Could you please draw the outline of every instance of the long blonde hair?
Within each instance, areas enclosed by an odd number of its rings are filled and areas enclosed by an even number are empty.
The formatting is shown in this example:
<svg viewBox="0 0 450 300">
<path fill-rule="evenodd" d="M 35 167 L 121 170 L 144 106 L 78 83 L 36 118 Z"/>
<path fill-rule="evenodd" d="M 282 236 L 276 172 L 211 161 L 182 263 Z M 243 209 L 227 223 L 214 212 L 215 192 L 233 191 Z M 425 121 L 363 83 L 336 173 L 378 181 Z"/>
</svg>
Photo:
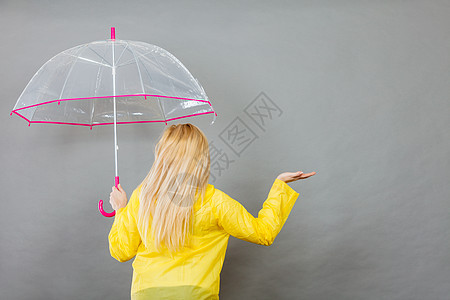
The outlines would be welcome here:
<svg viewBox="0 0 450 300">
<path fill-rule="evenodd" d="M 144 244 L 148 249 L 149 243 L 148 227 L 151 226 L 151 232 L 157 252 L 161 250 L 164 245 L 171 254 L 178 251 L 188 245 L 193 228 L 193 208 L 196 200 L 200 198 L 203 202 L 210 175 L 210 153 L 207 138 L 199 128 L 192 124 L 184 124 L 171 125 L 163 133 L 155 148 L 155 160 L 149 172 L 141 184 L 140 201 L 138 219 L 138 229 Z M 152 220 L 150 226 L 150 217 Z"/>
</svg>

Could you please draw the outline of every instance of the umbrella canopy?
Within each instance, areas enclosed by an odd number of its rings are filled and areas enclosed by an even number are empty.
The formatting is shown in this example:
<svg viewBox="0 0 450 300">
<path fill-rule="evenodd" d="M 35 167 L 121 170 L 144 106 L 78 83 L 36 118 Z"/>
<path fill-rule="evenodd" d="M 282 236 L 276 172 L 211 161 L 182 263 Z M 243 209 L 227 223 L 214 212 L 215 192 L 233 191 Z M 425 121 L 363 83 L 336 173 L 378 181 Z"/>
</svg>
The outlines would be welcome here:
<svg viewBox="0 0 450 300">
<path fill-rule="evenodd" d="M 121 40 L 116 40 L 113 33 L 111 40 L 97 41 L 71 48 L 56 55 L 41 67 L 28 84 L 20 96 L 12 112 L 30 123 L 46 123 L 90 126 L 114 124 L 114 99 L 116 102 L 117 124 L 152 122 L 164 122 L 204 114 L 213 114 L 215 120 L 216 114 L 204 90 L 198 81 L 176 57 L 160 47 L 142 42 Z"/>
<path fill-rule="evenodd" d="M 115 39 L 115 27 L 111 31 L 111 39 L 80 45 L 59 53 L 43 65 L 33 77 L 20 96 L 11 114 L 15 114 L 29 123 L 65 124 L 87 126 L 92 129 L 93 126 L 114 124 L 115 174 L 115 186 L 119 184 L 118 160 L 117 124 L 157 122 L 167 122 L 173 120 L 207 114 L 213 114 L 212 125 L 217 116 L 203 88 L 180 61 L 167 51 L 157 46 L 141 42 Z M 104 216 L 113 217 L 116 212 L 106 213 L 103 209 L 103 201 L 99 200 L 99 210 Z"/>
</svg>

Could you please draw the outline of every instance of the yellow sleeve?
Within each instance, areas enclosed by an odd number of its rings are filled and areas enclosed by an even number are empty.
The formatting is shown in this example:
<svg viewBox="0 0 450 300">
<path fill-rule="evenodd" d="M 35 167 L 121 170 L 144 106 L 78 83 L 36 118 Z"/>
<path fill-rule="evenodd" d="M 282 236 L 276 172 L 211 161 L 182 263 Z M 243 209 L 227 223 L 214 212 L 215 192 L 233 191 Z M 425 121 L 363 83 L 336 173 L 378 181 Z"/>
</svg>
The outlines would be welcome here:
<svg viewBox="0 0 450 300">
<path fill-rule="evenodd" d="M 135 189 L 132 194 L 126 206 L 117 210 L 113 224 L 108 237 L 111 256 L 120 262 L 125 262 L 134 257 L 141 242 L 140 234 L 139 234 L 137 226 L 136 218 L 139 207 L 138 193 L 138 189 Z"/>
<path fill-rule="evenodd" d="M 296 191 L 291 188 L 287 183 L 277 178 L 273 184 L 267 198 L 263 204 L 263 208 L 259 212 L 257 218 L 253 217 L 241 204 L 223 192 L 214 195 L 213 212 L 217 220 L 219 226 L 232 236 L 250 242 L 267 246 L 271 245 L 286 221 L 299 195 Z"/>
</svg>

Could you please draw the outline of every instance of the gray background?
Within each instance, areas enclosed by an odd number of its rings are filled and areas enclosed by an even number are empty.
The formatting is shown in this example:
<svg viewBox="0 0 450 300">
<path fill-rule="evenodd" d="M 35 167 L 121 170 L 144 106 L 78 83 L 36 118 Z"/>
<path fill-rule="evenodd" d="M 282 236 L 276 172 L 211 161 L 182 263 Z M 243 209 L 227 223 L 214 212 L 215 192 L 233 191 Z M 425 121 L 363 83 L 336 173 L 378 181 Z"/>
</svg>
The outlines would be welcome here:
<svg viewBox="0 0 450 300">
<path fill-rule="evenodd" d="M 446 1 L 182 1 L 0 1 L 1 47 L 1 122 L 0 299 L 128 299 L 130 289 L 133 262 L 119 263 L 109 256 L 107 236 L 114 219 L 102 218 L 97 209 L 97 202 L 102 197 L 107 203 L 114 176 L 113 130 L 109 125 L 95 128 L 34 124 L 30 128 L 20 117 L 8 116 L 23 89 L 40 66 L 57 53 L 80 44 L 109 38 L 109 27 L 116 26 L 116 38 L 143 41 L 163 47 L 180 59 L 204 87 L 219 117 L 212 126 L 210 115 L 181 120 L 200 126 L 210 140 L 235 160 L 212 184 L 239 201 L 256 217 L 276 176 L 285 171 L 318 172 L 311 178 L 289 184 L 301 194 L 287 222 L 271 247 L 264 247 L 231 238 L 221 277 L 221 299 L 450 299 L 449 173 L 450 77 L 450 3 Z M 119 126 L 119 170 L 122 184 L 129 195 L 145 176 L 153 161 L 153 147 L 165 124 Z M 237 116 L 258 135 L 239 157 L 233 153 L 219 136 Z M 282 111 L 282 115 L 269 120 L 261 130 L 243 110 L 263 91 Z M 112 211 L 108 202 L 105 210 Z"/>
</svg>

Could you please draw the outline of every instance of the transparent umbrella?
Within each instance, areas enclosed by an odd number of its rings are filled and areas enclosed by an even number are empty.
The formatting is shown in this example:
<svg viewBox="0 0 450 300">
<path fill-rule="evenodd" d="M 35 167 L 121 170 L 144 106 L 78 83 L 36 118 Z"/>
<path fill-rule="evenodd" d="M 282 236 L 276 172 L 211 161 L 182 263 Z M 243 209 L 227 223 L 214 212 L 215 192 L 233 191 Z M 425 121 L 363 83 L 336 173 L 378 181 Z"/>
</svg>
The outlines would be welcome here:
<svg viewBox="0 0 450 300">
<path fill-rule="evenodd" d="M 118 163 L 117 124 L 164 122 L 190 117 L 207 114 L 213 114 L 212 125 L 217 116 L 203 88 L 182 63 L 169 52 L 157 46 L 142 42 L 115 39 L 115 28 L 111 27 L 111 39 L 103 41 L 96 41 L 71 48 L 56 55 L 43 65 L 32 78 L 20 96 L 11 113 L 20 117 L 30 124 L 35 123 L 65 124 L 92 127 L 102 125 L 114 125 L 115 177 L 115 186 L 119 184 Z M 103 209 L 103 201 L 99 200 L 99 210 L 104 216 L 111 217 L 115 215 L 115 211 L 107 214 Z"/>
</svg>

